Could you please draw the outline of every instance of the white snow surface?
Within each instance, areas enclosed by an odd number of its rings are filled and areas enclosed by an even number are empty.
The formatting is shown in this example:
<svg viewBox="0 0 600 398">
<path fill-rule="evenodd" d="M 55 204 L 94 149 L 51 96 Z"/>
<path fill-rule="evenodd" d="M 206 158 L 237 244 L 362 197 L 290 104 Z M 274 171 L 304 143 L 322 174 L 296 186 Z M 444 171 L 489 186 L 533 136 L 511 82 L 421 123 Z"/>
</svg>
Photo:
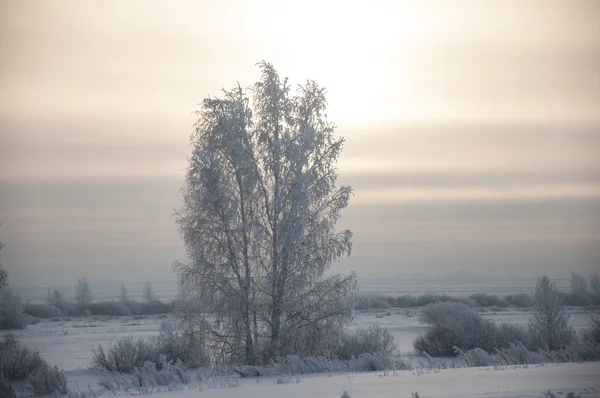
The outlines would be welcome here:
<svg viewBox="0 0 600 398">
<path fill-rule="evenodd" d="M 420 397 L 540 397 L 549 389 L 555 393 L 572 391 L 582 394 L 582 398 L 591 396 L 600 397 L 600 363 L 590 364 L 550 364 L 540 367 L 531 366 L 495 370 L 491 368 L 467 368 L 447 369 L 436 372 L 425 370 L 416 370 L 385 373 L 380 372 L 322 375 L 304 375 L 288 377 L 283 384 L 277 384 L 277 378 L 252 378 L 240 379 L 240 387 L 208 389 L 199 392 L 197 386 L 183 386 L 183 391 L 155 392 L 153 396 L 170 398 L 207 397 L 340 397 L 345 390 L 352 398 L 369 397 L 410 397 L 413 392 L 418 392 Z M 101 317 L 75 318 L 63 321 L 44 321 L 20 331 L 13 331 L 24 345 L 38 349 L 43 358 L 50 364 L 65 370 L 70 386 L 85 390 L 90 386 L 95 390 L 102 389 L 98 384 L 100 376 L 89 369 L 92 347 L 118 340 L 123 337 L 150 337 L 158 334 L 161 323 L 168 319 L 163 316 L 154 316 L 141 319 L 129 317 L 110 318 Z M 415 338 L 426 331 L 426 326 L 419 324 L 418 317 L 419 309 L 390 309 L 357 313 L 351 328 L 363 328 L 376 323 L 390 330 L 394 335 L 401 353 L 416 369 L 426 360 L 413 353 L 412 343 Z M 483 316 L 498 322 L 525 324 L 530 315 L 529 311 L 517 309 L 503 309 L 498 311 L 487 309 L 481 312 Z M 571 323 L 577 330 L 586 327 L 585 312 L 571 308 Z M 449 358 L 445 360 L 449 364 L 458 360 Z"/>
<path fill-rule="evenodd" d="M 277 384 L 272 380 L 264 379 L 258 384 L 256 380 L 244 379 L 239 387 L 231 388 L 164 392 L 152 394 L 156 398 L 217 398 L 249 397 L 272 398 L 280 397 L 291 398 L 327 398 L 339 398 L 345 390 L 352 398 L 410 398 L 414 392 L 418 392 L 420 398 L 432 397 L 493 398 L 541 397 L 549 390 L 558 396 L 564 397 L 568 391 L 582 394 L 582 398 L 593 397 L 600 397 L 600 384 L 598 376 L 600 372 L 600 363 L 593 364 L 556 364 L 536 367 L 496 370 L 489 368 L 468 368 L 450 369 L 420 374 L 415 371 L 403 371 L 392 373 L 375 372 L 327 376 L 321 375 L 302 377 L 297 381 L 284 384 Z"/>
</svg>

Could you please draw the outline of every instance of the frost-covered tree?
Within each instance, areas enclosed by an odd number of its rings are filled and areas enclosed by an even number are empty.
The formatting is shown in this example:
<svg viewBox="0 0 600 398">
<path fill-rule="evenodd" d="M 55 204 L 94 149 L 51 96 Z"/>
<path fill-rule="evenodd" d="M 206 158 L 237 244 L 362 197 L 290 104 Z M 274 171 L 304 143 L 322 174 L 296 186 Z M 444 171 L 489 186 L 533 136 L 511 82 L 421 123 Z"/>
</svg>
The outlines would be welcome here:
<svg viewBox="0 0 600 398">
<path fill-rule="evenodd" d="M 350 186 L 337 186 L 336 164 L 345 140 L 334 135 L 334 125 L 327 120 L 325 90 L 311 80 L 300 86 L 296 95 L 292 95 L 287 79 L 281 80 L 272 65 L 263 62 L 261 79 L 250 89 L 251 97 L 239 86 L 224 93 L 223 98 L 208 98 L 203 101 L 191 139 L 193 148 L 182 193 L 184 204 L 178 212 L 177 221 L 185 243 L 190 263 L 174 265 L 179 278 L 189 285 L 207 314 L 187 314 L 187 320 L 204 333 L 219 359 L 252 363 L 285 354 L 311 351 L 332 330 L 349 321 L 349 308 L 356 291 L 356 276 L 324 275 L 333 261 L 350 254 L 352 233 L 348 230 L 336 231 L 335 226 L 352 193 Z"/>
<path fill-rule="evenodd" d="M 79 278 L 75 293 L 75 300 L 78 307 L 80 309 L 86 308 L 93 300 L 90 286 L 86 278 L 85 277 Z"/>
<path fill-rule="evenodd" d="M 3 269 L 2 270 L 1 257 L 0 260 L 0 295 L 4 289 L 8 284 L 7 279 L 8 281 L 8 276 L 7 272 Z M 4 243 L 0 242 L 0 250 L 4 247 Z M 2 225 L 1 222 L 0 225 Z"/>
<path fill-rule="evenodd" d="M 147 304 L 148 303 L 158 300 L 149 281 L 147 281 L 143 288 L 143 294 L 144 300 Z"/>
<path fill-rule="evenodd" d="M 570 317 L 563 305 L 563 298 L 556 286 L 546 275 L 538 279 L 538 280 L 533 298 L 534 302 L 534 312 L 530 320 L 530 330 L 532 334 L 532 338 L 536 339 L 541 347 L 552 351 L 564 348 L 573 342 L 575 334 L 574 330 L 569 324 Z"/>
<path fill-rule="evenodd" d="M 127 290 L 123 282 L 121 282 L 119 294 L 119 302 L 126 304 L 129 300 L 129 295 Z"/>
<path fill-rule="evenodd" d="M 598 297 L 600 297 L 600 278 L 599 278 L 597 273 L 594 272 L 590 277 L 590 286 L 592 293 Z"/>
<path fill-rule="evenodd" d="M 578 305 L 591 305 L 591 298 L 590 294 L 588 290 L 588 286 L 587 281 L 584 276 L 576 273 L 572 273 L 570 281 L 570 288 L 572 295 L 576 298 Z"/>
</svg>

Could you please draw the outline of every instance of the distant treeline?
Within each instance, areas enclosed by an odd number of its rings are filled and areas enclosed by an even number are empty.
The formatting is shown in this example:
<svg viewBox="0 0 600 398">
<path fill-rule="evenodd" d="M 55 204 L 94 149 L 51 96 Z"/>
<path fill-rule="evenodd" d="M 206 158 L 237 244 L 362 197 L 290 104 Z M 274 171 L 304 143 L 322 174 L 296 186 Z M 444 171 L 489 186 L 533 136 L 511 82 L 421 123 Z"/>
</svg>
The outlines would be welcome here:
<svg viewBox="0 0 600 398">
<path fill-rule="evenodd" d="M 502 297 L 494 294 L 476 293 L 465 297 L 461 297 L 444 294 L 426 294 L 415 296 L 411 295 L 395 296 L 373 294 L 360 296 L 356 310 L 399 308 L 414 308 L 423 307 L 429 304 L 441 302 L 463 302 L 470 307 L 529 308 L 533 306 L 533 300 L 532 295 L 525 293 L 509 294 Z M 600 282 L 596 272 L 591 275 L 588 282 L 582 275 L 574 273 L 571 275 L 569 292 L 561 292 L 564 305 L 580 307 L 589 306 L 600 306 Z"/>
<path fill-rule="evenodd" d="M 0 329 L 21 329 L 32 323 L 36 323 L 36 319 L 53 319 L 57 320 L 64 317 L 79 316 L 137 316 L 166 314 L 171 313 L 174 307 L 185 297 L 181 293 L 179 298 L 170 302 L 165 302 L 157 299 L 149 282 L 145 284 L 143 291 L 143 301 L 139 302 L 130 298 L 124 284 L 121 284 L 119 295 L 112 300 L 94 301 L 90 285 L 85 278 L 80 278 L 75 289 L 74 299 L 66 299 L 59 290 L 49 292 L 45 304 L 40 304 L 23 301 L 19 294 L 15 293 L 8 288 L 2 293 L 2 300 L 0 300 Z"/>
</svg>

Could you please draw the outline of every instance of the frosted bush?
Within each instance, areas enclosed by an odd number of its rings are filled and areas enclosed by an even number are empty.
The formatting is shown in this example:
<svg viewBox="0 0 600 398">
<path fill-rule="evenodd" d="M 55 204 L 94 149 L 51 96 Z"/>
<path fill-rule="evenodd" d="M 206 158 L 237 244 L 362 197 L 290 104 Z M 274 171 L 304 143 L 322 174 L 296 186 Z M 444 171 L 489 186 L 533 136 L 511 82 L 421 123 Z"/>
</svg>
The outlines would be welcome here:
<svg viewBox="0 0 600 398">
<path fill-rule="evenodd" d="M 196 367 L 209 365 L 209 357 L 205 343 L 204 336 L 197 332 L 195 333 L 190 329 L 183 327 L 178 323 L 166 321 L 161 324 L 161 332 L 154 340 L 155 348 L 160 354 L 165 356 L 168 362 L 173 363 L 179 360 L 188 366 Z"/>
<path fill-rule="evenodd" d="M 426 305 L 421 311 L 419 319 L 422 324 L 434 325 L 448 318 L 451 318 L 460 321 L 468 320 L 478 316 L 470 307 L 463 303 L 459 302 L 440 302 Z"/>
<path fill-rule="evenodd" d="M 61 310 L 55 306 L 46 304 L 29 304 L 25 306 L 23 311 L 24 313 L 37 318 L 50 319 L 48 318 L 58 317 L 62 315 Z"/>
<path fill-rule="evenodd" d="M 393 334 L 386 329 L 377 325 L 373 325 L 367 329 L 344 332 L 340 338 L 334 354 L 338 359 L 350 359 L 366 353 L 377 354 L 392 355 L 397 349 L 394 339 Z"/>
<path fill-rule="evenodd" d="M 5 288 L 0 297 L 0 329 L 23 329 L 30 323 L 31 317 L 28 315 L 23 313 L 24 305 L 20 296 L 12 292 L 11 288 Z"/>
<path fill-rule="evenodd" d="M 465 362 L 467 366 L 472 367 L 492 366 L 497 364 L 497 362 L 493 355 L 491 355 L 482 349 L 480 348 L 475 348 L 464 352 L 459 349 L 456 350 L 459 355 Z"/>
<path fill-rule="evenodd" d="M 511 294 L 504 296 L 504 300 L 511 306 L 522 308 L 527 308 L 533 306 L 533 300 L 531 295 L 523 293 L 518 293 L 516 294 Z"/>
<path fill-rule="evenodd" d="M 169 363 L 164 356 L 159 360 L 160 367 L 159 365 L 160 370 L 158 370 L 156 364 L 147 360 L 142 367 L 136 368 L 132 372 L 138 386 L 142 387 L 157 386 L 163 386 L 177 384 L 188 384 L 192 382 L 193 378 L 181 361 L 178 361 L 174 364 Z"/>
<path fill-rule="evenodd" d="M 159 362 L 159 354 L 154 344 L 147 340 L 142 338 L 135 340 L 129 337 L 125 337 L 109 345 L 105 348 L 100 345 L 93 349 L 92 362 L 92 367 L 113 372 L 132 373 L 136 367 L 142 367 L 146 361 L 157 363 Z"/>
<path fill-rule="evenodd" d="M 499 357 L 501 362 L 506 365 L 535 364 L 540 364 L 546 362 L 550 359 L 542 353 L 535 352 L 530 350 L 520 342 L 515 343 L 510 343 L 508 347 L 496 351 L 496 356 Z"/>
<path fill-rule="evenodd" d="M 13 334 L 7 334 L 0 342 L 0 374 L 3 374 L 6 379 L 13 380 L 25 379 L 29 377 L 38 369 L 45 364 L 38 351 L 33 351 L 21 345 Z"/>
<path fill-rule="evenodd" d="M 11 398 L 16 398 L 16 392 L 15 390 L 10 383 L 8 379 L 0 372 L 0 397 Z"/>
<path fill-rule="evenodd" d="M 463 303 L 436 303 L 423 308 L 420 318 L 421 322 L 432 326 L 424 335 L 418 337 L 413 344 L 414 348 L 419 352 L 435 356 L 456 356 L 455 346 L 465 352 L 475 348 L 480 348 L 487 352 L 492 352 L 496 349 L 506 348 L 511 343 L 518 342 L 529 344 L 530 340 L 524 327 L 504 324 L 498 326 L 494 322 L 485 319 Z"/>
<path fill-rule="evenodd" d="M 62 371 L 55 366 L 51 367 L 45 363 L 35 371 L 29 380 L 32 392 L 37 396 L 41 395 L 56 394 L 64 395 L 68 393 L 67 384 L 67 380 Z"/>
<path fill-rule="evenodd" d="M 592 311 L 587 314 L 587 319 L 590 326 L 582 331 L 582 337 L 584 341 L 592 343 L 600 343 L 600 310 L 598 309 Z"/>
</svg>

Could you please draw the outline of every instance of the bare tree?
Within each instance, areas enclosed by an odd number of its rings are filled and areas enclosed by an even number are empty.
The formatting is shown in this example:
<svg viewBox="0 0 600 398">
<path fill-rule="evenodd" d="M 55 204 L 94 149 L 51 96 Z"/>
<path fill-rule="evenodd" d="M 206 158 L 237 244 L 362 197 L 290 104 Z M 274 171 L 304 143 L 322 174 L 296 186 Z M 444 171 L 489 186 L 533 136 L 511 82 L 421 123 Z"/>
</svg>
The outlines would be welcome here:
<svg viewBox="0 0 600 398">
<path fill-rule="evenodd" d="M 178 212 L 177 220 L 191 263 L 174 265 L 179 278 L 191 286 L 202 306 L 211 315 L 187 314 L 187 319 L 211 339 L 213 349 L 221 359 L 250 363 L 288 353 L 297 349 L 314 347 L 315 337 L 349 321 L 349 305 L 356 291 L 356 276 L 324 275 L 333 261 L 350 253 L 352 233 L 348 230 L 336 232 L 335 225 L 352 192 L 349 186 L 336 186 L 337 174 L 335 166 L 345 140 L 334 136 L 334 125 L 326 120 L 325 90 L 312 81 L 300 86 L 297 95 L 292 97 L 287 79 L 281 80 L 273 67 L 265 62 L 260 64 L 262 76 L 252 89 L 252 102 L 239 85 L 231 91 L 224 91 L 224 99 L 208 98 L 204 100 L 192 137 L 193 151 L 182 192 L 184 205 Z"/>
<path fill-rule="evenodd" d="M 90 286 L 86 278 L 85 277 L 79 278 L 78 283 L 76 287 L 75 298 L 76 303 L 79 309 L 83 309 L 90 305 L 93 299 Z"/>
<path fill-rule="evenodd" d="M 534 313 L 530 320 L 530 327 L 532 335 L 539 338 L 539 344 L 544 348 L 552 351 L 564 348 L 572 342 L 575 336 L 574 330 L 569 324 L 570 317 L 563 305 L 563 300 L 562 295 L 546 275 L 538 279 L 538 280 L 533 298 L 534 302 Z"/>
</svg>

